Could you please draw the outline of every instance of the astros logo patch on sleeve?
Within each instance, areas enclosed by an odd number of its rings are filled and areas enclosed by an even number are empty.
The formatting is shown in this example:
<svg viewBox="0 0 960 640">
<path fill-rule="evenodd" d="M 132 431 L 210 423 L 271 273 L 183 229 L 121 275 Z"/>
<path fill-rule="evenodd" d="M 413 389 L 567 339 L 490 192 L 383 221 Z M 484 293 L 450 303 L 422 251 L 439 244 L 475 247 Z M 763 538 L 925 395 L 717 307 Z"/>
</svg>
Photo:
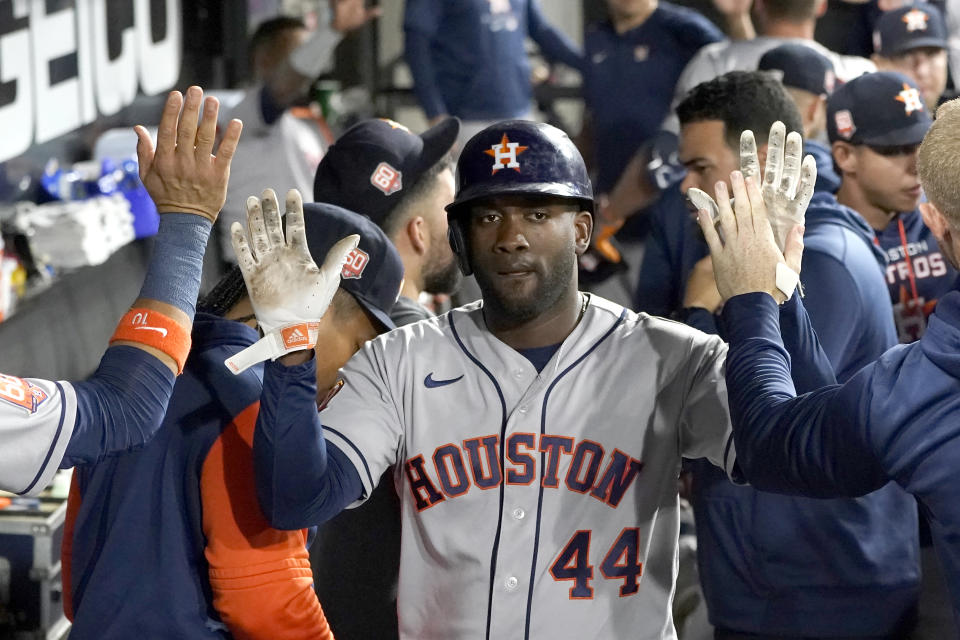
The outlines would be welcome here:
<svg viewBox="0 0 960 640">
<path fill-rule="evenodd" d="M 44 390 L 32 384 L 28 381 L 17 377 L 0 374 L 0 400 L 21 408 L 30 414 L 35 413 L 48 396 Z"/>
</svg>

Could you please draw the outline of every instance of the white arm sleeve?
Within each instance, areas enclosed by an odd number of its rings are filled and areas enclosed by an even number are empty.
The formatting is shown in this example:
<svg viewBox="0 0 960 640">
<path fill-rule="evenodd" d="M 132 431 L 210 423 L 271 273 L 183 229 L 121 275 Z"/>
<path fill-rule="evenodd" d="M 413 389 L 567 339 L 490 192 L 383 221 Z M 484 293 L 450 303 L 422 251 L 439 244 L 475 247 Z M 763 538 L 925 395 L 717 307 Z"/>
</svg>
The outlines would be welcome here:
<svg viewBox="0 0 960 640">
<path fill-rule="evenodd" d="M 27 495 L 34 495 L 46 487 L 59 467 L 74 429 L 77 413 L 76 393 L 70 383 L 31 379 L 22 379 L 0 373 L 0 489 Z"/>
</svg>

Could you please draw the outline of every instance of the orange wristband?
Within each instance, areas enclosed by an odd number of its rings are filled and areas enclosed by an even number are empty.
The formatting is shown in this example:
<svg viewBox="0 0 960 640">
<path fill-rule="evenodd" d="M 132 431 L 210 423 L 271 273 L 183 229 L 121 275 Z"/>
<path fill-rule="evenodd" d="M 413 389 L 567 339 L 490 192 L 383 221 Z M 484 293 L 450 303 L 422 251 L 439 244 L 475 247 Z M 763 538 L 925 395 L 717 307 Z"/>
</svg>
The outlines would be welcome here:
<svg viewBox="0 0 960 640">
<path fill-rule="evenodd" d="M 129 341 L 152 347 L 171 357 L 177 364 L 178 374 L 182 373 L 185 362 L 191 347 L 190 333 L 174 320 L 158 311 L 144 308 L 133 308 L 122 318 L 110 340 L 110 344 L 119 341 Z"/>
</svg>

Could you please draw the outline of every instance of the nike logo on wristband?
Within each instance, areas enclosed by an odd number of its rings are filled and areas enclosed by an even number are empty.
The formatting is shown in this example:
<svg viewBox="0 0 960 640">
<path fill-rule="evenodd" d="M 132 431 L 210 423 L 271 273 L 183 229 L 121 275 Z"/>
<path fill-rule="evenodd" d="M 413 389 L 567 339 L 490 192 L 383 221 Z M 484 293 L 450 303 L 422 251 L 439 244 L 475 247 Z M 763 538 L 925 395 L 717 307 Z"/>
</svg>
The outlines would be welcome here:
<svg viewBox="0 0 960 640">
<path fill-rule="evenodd" d="M 159 333 L 164 337 L 168 336 L 167 335 L 167 329 L 161 327 L 141 326 L 137 326 L 133 328 L 136 330 L 148 330 L 155 331 Z"/>
<path fill-rule="evenodd" d="M 424 380 L 424 384 L 426 388 L 435 388 L 444 386 L 452 384 L 458 381 L 463 378 L 463 374 L 456 378 L 444 380 L 437 380 L 433 379 L 433 372 L 429 373 Z"/>
</svg>

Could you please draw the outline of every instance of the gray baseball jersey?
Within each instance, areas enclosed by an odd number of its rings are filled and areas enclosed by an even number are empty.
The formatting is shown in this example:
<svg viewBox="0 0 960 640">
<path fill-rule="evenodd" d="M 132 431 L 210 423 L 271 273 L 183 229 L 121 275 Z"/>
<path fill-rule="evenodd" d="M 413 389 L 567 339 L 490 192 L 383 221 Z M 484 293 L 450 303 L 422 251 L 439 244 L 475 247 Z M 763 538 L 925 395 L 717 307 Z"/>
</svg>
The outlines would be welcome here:
<svg viewBox="0 0 960 640">
<path fill-rule="evenodd" d="M 720 340 L 677 323 L 632 312 L 593 295 L 581 321 L 540 374 L 524 356 L 495 338 L 485 327 L 479 302 L 392 332 L 369 343 L 343 368 L 344 388 L 321 414 L 326 439 L 354 462 L 368 496 L 383 471 L 393 464 L 402 504 L 402 544 L 398 614 L 403 638 L 676 638 L 670 609 L 677 569 L 679 523 L 677 481 L 682 457 L 705 457 L 729 471 L 735 461 L 723 375 L 726 347 Z"/>
<path fill-rule="evenodd" d="M 674 132 L 680 131 L 675 111 L 677 106 L 690 91 L 699 84 L 713 79 L 733 70 L 748 71 L 755 71 L 764 53 L 782 44 L 797 43 L 808 46 L 831 61 L 838 79 L 845 82 L 864 74 L 876 71 L 875 65 L 869 60 L 859 56 L 841 55 L 829 50 L 813 40 L 762 36 L 750 40 L 724 41 L 705 46 L 690 60 L 677 81 L 671 111 L 663 125 L 664 129 Z"/>
<path fill-rule="evenodd" d="M 38 492 L 48 485 L 59 466 L 71 437 L 76 419 L 77 403 L 74 388 L 68 382 L 54 382 L 30 378 L 26 379 L 0 374 L 0 489 L 30 495 Z"/>
</svg>

